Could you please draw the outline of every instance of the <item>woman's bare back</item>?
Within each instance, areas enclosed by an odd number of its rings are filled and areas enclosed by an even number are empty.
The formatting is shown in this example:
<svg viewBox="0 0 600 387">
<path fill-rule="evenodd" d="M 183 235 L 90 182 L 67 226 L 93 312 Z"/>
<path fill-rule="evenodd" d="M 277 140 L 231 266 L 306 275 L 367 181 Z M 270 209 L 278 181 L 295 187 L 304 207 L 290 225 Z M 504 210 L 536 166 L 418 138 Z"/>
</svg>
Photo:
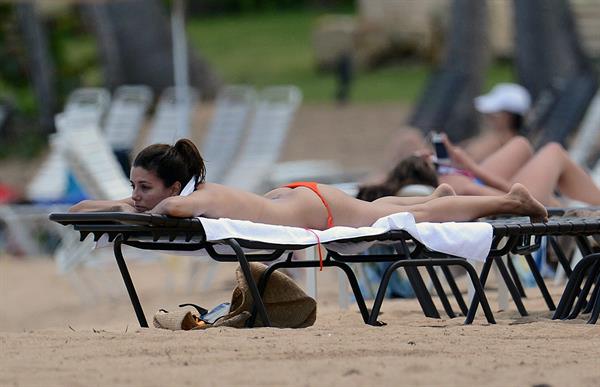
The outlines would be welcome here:
<svg viewBox="0 0 600 387">
<path fill-rule="evenodd" d="M 311 228 L 320 229 L 325 229 L 327 224 L 327 212 L 319 197 L 307 188 L 279 188 L 270 192 L 263 196 L 243 191 L 217 184 L 204 183 L 190 196 L 195 196 L 204 202 L 205 209 L 201 215 L 212 218 L 228 218 L 242 220 L 249 220 L 253 222 Z"/>
</svg>

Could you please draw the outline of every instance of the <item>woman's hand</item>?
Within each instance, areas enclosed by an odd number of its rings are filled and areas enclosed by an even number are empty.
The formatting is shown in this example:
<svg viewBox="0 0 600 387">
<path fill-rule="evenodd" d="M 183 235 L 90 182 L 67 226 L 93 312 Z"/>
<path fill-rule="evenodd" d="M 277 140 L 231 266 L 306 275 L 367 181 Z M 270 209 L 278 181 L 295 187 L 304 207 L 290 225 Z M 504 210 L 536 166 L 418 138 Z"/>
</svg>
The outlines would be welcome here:
<svg viewBox="0 0 600 387">
<path fill-rule="evenodd" d="M 69 212 L 136 212 L 136 211 L 133 205 L 133 201 L 129 198 L 119 200 L 84 200 L 72 206 L 69 210 Z"/>
<path fill-rule="evenodd" d="M 172 201 L 174 197 L 168 197 L 159 202 L 155 207 L 147 211 L 148 213 L 157 214 L 170 215 Z"/>
<path fill-rule="evenodd" d="M 124 212 L 133 213 L 137 212 L 135 208 L 131 205 L 127 203 L 118 203 L 108 210 L 110 212 Z"/>
<path fill-rule="evenodd" d="M 476 168 L 477 164 L 464 150 L 459 147 L 454 145 L 448 138 L 444 133 L 443 138 L 443 142 L 447 150 L 453 165 L 458 168 L 472 171 Z"/>
</svg>

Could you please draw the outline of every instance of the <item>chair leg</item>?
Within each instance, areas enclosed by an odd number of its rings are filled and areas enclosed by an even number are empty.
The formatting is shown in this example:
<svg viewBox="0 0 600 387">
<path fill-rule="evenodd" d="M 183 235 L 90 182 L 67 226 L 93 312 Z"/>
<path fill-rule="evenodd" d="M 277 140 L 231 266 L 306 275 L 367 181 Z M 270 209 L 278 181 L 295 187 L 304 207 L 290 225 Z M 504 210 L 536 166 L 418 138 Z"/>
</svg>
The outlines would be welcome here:
<svg viewBox="0 0 600 387">
<path fill-rule="evenodd" d="M 520 297 L 517 289 L 511 278 L 505 265 L 501 257 L 495 257 L 494 260 L 500 272 L 503 279 L 507 286 L 515 304 L 521 316 L 527 316 L 528 314 L 524 306 Z"/>
<path fill-rule="evenodd" d="M 356 277 L 350 266 L 344 263 L 336 261 L 330 261 L 329 265 L 337 267 L 344 271 L 346 275 L 351 287 L 360 311 L 364 322 L 368 324 L 369 318 L 369 314 L 368 309 L 365 302 Z"/>
<path fill-rule="evenodd" d="M 471 280 L 475 294 L 474 300 L 476 296 L 480 301 L 483 310 L 487 320 L 491 325 L 496 323 L 485 293 L 483 285 L 477 275 L 476 271 L 471 265 L 466 262 L 464 262 L 461 266 L 465 268 Z M 467 313 L 467 317 L 464 324 L 472 324 L 475 314 L 471 314 Z"/>
<path fill-rule="evenodd" d="M 595 277 L 600 271 L 600 260 L 593 264 L 588 274 L 588 276 L 583 287 L 580 291 L 578 295 L 578 299 L 571 313 L 566 319 L 574 319 L 582 310 L 586 306 L 587 302 L 587 296 L 593 284 Z"/>
<path fill-rule="evenodd" d="M 600 314 L 600 292 L 596 291 L 596 295 L 594 302 L 594 306 L 592 310 L 591 315 L 588 321 L 589 324 L 596 324 Z M 599 275 L 598 280 L 596 286 L 596 290 L 600 287 L 600 277 Z"/>
<path fill-rule="evenodd" d="M 338 267 L 345 273 L 352 290 L 360 312 L 364 322 L 368 324 L 369 318 L 369 312 L 355 275 L 350 266 L 345 263 L 331 260 L 327 260 L 323 262 L 324 267 Z M 320 263 L 317 261 L 281 261 L 273 264 L 264 271 L 258 283 L 258 289 L 261 296 L 263 295 L 269 279 L 273 272 L 281 268 L 303 268 L 318 267 Z M 251 317 L 248 320 L 246 325 L 250 327 L 254 325 L 257 313 L 256 305 L 254 305 Z"/>
<path fill-rule="evenodd" d="M 493 324 L 495 321 L 480 281 L 475 270 L 469 263 L 462 259 L 456 258 L 433 258 L 431 259 L 414 259 L 397 261 L 391 264 L 385 272 L 379 287 L 375 301 L 372 308 L 369 320 L 369 324 L 373 325 L 377 324 L 377 319 L 389 280 L 393 271 L 401 267 L 413 266 L 414 267 L 425 266 L 423 267 L 447 266 L 458 265 L 466 269 L 475 289 L 475 295 L 474 299 L 478 304 L 480 299 L 482 306 L 488 322 Z M 472 308 L 468 311 L 473 314 L 465 320 L 465 324 L 470 324 L 473 320 L 477 308 Z M 486 271 L 489 273 L 489 266 Z M 484 271 L 486 270 L 484 264 Z"/>
<path fill-rule="evenodd" d="M 410 267 L 406 268 L 406 274 L 412 287 L 415 292 L 416 297 L 422 309 L 424 314 L 428 317 L 433 318 L 440 318 L 439 312 L 437 310 L 423 280 L 421 275 L 417 269 Z"/>
<path fill-rule="evenodd" d="M 120 271 L 131 301 L 133 307 L 141 328 L 148 328 L 148 324 L 131 278 L 122 253 L 123 234 L 119 234 L 114 240 L 114 244 L 113 248 L 115 257 Z"/>
<path fill-rule="evenodd" d="M 485 289 L 485 284 L 493 263 L 493 258 L 488 257 L 484 263 L 480 274 L 479 279 L 482 289 Z M 470 307 L 467 314 L 466 321 L 473 321 L 478 308 L 478 306 L 480 301 L 478 292 L 476 291 L 472 298 Z"/>
<path fill-rule="evenodd" d="M 543 279 L 531 254 L 526 254 L 525 258 L 530 269 L 533 275 L 537 285 L 546 303 L 549 310 L 554 311 L 556 307 Z"/>
<path fill-rule="evenodd" d="M 440 318 L 439 312 L 437 310 L 429 293 L 421 275 L 417 268 L 408 266 L 405 270 L 410 283 L 415 293 L 415 295 L 426 317 L 435 318 Z M 407 258 L 407 259 L 411 259 L 411 255 L 408 247 L 406 241 L 402 240 L 400 244 L 394 246 L 398 254 Z"/>
<path fill-rule="evenodd" d="M 426 267 L 427 271 L 430 277 L 435 289 L 438 296 L 447 314 L 451 318 L 457 317 L 456 316 L 452 308 L 437 274 L 434 268 L 430 267 Z"/>
<path fill-rule="evenodd" d="M 560 247 L 558 243 L 554 237 L 552 236 L 548 236 L 548 240 L 550 244 L 557 256 L 560 264 L 565 272 L 566 276 L 568 277 L 571 275 L 572 271 L 569 260 L 567 258 L 564 252 Z"/>
<path fill-rule="evenodd" d="M 507 266 L 513 280 L 518 290 L 520 295 L 523 299 L 527 297 L 523 286 L 517 271 L 514 265 L 512 257 L 510 254 L 507 254 Z"/>
<path fill-rule="evenodd" d="M 589 313 L 592 311 L 595 304 L 596 300 L 600 295 L 600 273 L 597 273 L 596 280 L 596 284 L 594 285 L 594 289 L 585 310 L 584 309 L 584 313 Z"/>
<path fill-rule="evenodd" d="M 374 302 L 372 306 L 370 315 L 368 320 L 368 324 L 376 326 L 381 324 L 377 320 L 385 295 L 392 273 L 399 267 L 401 260 L 393 263 L 386 269 L 384 273 L 377 292 Z"/>
<path fill-rule="evenodd" d="M 238 259 L 239 264 L 245 278 L 251 294 L 253 298 L 253 302 L 263 322 L 264 326 L 268 327 L 271 326 L 265 306 L 259 293 L 258 288 L 252 276 L 249 264 L 243 251 L 238 243 L 235 239 L 227 239 L 226 242 L 234 251 Z"/>
<path fill-rule="evenodd" d="M 442 266 L 441 268 L 444 275 L 448 284 L 449 285 L 458 305 L 463 315 L 466 316 L 468 312 L 468 308 L 460 291 L 452 274 L 450 270 L 447 266 Z"/>
<path fill-rule="evenodd" d="M 581 259 L 577 264 L 576 264 L 566 285 L 556 310 L 552 318 L 553 319 L 565 319 L 570 312 L 577 296 L 580 291 L 580 288 L 585 278 L 585 274 L 589 267 L 593 265 L 600 256 L 600 254 L 591 254 Z"/>
</svg>

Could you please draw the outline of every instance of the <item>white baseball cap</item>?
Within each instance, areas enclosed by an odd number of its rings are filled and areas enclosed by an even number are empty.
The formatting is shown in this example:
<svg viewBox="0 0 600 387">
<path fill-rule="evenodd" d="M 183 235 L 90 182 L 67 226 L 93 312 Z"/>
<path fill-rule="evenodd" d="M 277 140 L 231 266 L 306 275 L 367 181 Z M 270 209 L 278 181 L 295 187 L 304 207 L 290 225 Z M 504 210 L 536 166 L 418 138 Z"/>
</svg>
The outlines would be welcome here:
<svg viewBox="0 0 600 387">
<path fill-rule="evenodd" d="M 475 108 L 482 113 L 493 113 L 503 111 L 525 115 L 531 105 L 531 98 L 529 93 L 523 86 L 512 83 L 499 83 L 489 93 L 475 98 L 474 100 Z"/>
</svg>

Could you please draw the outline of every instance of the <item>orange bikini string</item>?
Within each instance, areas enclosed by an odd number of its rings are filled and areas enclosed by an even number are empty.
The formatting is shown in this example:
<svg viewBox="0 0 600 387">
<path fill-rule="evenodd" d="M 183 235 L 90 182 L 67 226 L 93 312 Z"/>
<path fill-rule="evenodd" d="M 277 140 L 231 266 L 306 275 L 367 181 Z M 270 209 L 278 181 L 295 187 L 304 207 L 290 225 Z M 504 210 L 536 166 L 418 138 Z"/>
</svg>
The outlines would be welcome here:
<svg viewBox="0 0 600 387">
<path fill-rule="evenodd" d="M 327 201 L 318 188 L 318 183 L 314 182 L 295 182 L 283 186 L 283 187 L 292 188 L 292 189 L 300 187 L 304 187 L 309 189 L 315 193 L 319 198 L 326 209 L 327 213 L 327 228 L 331 228 L 334 227 L 333 215 L 330 207 Z"/>
<path fill-rule="evenodd" d="M 322 271 L 323 269 L 323 258 L 321 248 L 321 244 L 320 239 L 318 235 L 314 230 L 307 228 L 305 229 L 310 232 L 316 237 L 317 241 L 317 246 L 319 257 L 319 266 L 320 270 L 318 271 Z"/>
</svg>

